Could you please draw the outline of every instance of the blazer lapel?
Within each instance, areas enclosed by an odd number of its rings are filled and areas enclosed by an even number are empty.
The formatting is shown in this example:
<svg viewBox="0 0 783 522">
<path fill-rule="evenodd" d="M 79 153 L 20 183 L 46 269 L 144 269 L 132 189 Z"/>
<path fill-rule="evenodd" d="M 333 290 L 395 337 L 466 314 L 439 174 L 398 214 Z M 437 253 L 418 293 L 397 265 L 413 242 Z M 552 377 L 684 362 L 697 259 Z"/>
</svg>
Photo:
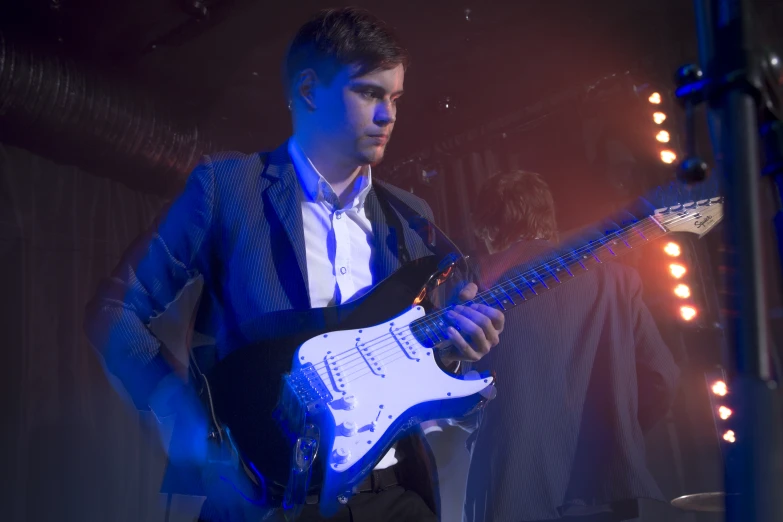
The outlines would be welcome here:
<svg viewBox="0 0 783 522">
<path fill-rule="evenodd" d="M 270 180 L 270 186 L 265 190 L 264 203 L 272 208 L 290 243 L 301 275 L 309 307 L 309 286 L 307 270 L 306 253 L 301 206 L 302 196 L 302 190 L 287 149 L 287 142 L 269 154 L 267 166 L 263 175 Z"/>
<path fill-rule="evenodd" d="M 402 233 L 389 226 L 374 189 L 370 189 L 365 201 L 365 212 L 372 225 L 373 239 L 373 259 L 372 264 L 373 284 L 376 284 L 390 275 L 401 266 L 397 256 L 397 233 Z"/>
</svg>

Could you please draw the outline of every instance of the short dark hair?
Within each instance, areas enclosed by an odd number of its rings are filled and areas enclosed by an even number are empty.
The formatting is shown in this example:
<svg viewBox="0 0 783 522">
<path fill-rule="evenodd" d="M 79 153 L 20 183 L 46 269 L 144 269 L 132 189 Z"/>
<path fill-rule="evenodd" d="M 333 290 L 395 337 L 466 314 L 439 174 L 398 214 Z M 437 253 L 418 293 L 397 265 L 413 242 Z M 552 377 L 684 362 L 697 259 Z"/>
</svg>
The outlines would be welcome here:
<svg viewBox="0 0 783 522">
<path fill-rule="evenodd" d="M 283 68 L 283 81 L 285 92 L 289 92 L 296 76 L 302 71 L 309 68 L 314 69 L 321 79 L 328 83 L 343 66 L 357 65 L 356 77 L 381 69 L 391 69 L 399 65 L 407 68 L 409 61 L 408 53 L 390 27 L 381 20 L 365 10 L 352 7 L 321 10 L 301 27 L 289 45 Z"/>
<path fill-rule="evenodd" d="M 504 249 L 518 239 L 557 239 L 557 229 L 553 196 L 548 185 L 539 174 L 522 170 L 518 170 L 493 176 L 484 183 L 479 193 L 473 212 L 474 231 L 480 238 L 488 234 L 494 246 L 498 249 Z"/>
</svg>

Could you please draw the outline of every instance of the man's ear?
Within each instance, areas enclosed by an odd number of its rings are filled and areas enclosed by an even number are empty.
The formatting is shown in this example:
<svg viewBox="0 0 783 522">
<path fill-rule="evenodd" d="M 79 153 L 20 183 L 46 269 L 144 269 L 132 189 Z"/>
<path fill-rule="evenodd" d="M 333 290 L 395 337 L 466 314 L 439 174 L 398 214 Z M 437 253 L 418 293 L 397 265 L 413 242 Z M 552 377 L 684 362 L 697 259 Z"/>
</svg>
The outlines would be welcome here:
<svg viewBox="0 0 783 522">
<path fill-rule="evenodd" d="M 317 108 L 316 95 L 316 87 L 318 83 L 318 78 L 316 72 L 312 69 L 304 69 L 297 77 L 294 90 L 295 94 L 299 97 L 310 110 L 314 110 Z"/>
</svg>

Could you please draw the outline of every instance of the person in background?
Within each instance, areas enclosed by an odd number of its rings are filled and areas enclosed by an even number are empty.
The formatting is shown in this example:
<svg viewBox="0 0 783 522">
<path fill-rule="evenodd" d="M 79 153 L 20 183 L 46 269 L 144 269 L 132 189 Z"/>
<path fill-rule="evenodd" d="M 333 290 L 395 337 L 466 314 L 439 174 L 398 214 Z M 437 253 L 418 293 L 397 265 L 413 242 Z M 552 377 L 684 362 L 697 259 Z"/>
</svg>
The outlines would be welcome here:
<svg viewBox="0 0 783 522">
<path fill-rule="evenodd" d="M 645 433 L 667 413 L 675 395 L 680 372 L 642 299 L 642 283 L 636 270 L 612 261 L 506 312 L 505 332 L 499 346 L 472 367 L 476 370 L 496 373 L 498 394 L 481 413 L 480 425 L 471 438 L 472 448 L 464 515 L 467 522 L 524 522 L 556 520 L 610 522 L 637 518 L 639 498 L 664 499 L 645 463 Z M 474 221 L 476 233 L 485 243 L 489 254 L 477 262 L 481 290 L 538 264 L 558 246 L 554 201 L 547 183 L 536 173 L 515 170 L 488 178 L 475 201 Z"/>
</svg>

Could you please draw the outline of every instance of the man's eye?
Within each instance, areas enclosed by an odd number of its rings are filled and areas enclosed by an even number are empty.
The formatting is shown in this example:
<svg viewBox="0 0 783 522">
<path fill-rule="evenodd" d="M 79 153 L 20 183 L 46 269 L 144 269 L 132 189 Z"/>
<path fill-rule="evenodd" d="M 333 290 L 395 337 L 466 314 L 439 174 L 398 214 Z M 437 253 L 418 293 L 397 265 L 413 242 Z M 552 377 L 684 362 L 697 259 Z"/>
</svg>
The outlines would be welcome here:
<svg viewBox="0 0 783 522">
<path fill-rule="evenodd" d="M 375 93 L 371 91 L 364 91 L 360 93 L 364 98 L 368 99 L 372 99 L 375 98 Z"/>
</svg>

